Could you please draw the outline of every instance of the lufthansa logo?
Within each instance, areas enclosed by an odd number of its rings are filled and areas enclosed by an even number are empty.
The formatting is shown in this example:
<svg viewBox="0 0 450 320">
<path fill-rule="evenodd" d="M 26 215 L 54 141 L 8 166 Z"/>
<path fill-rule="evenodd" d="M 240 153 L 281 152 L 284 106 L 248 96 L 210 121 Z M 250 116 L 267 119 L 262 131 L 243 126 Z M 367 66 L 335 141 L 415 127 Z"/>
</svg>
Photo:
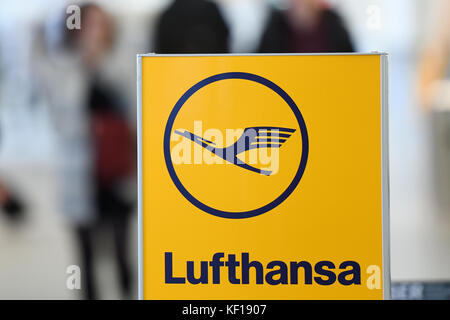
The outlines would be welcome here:
<svg viewBox="0 0 450 320">
<path fill-rule="evenodd" d="M 185 92 L 177 102 L 171 112 L 165 128 L 164 139 L 164 157 L 169 174 L 176 187 L 187 200 L 202 211 L 218 217 L 236 219 L 255 217 L 274 209 L 290 196 L 299 183 L 305 170 L 308 157 L 309 145 L 307 128 L 302 115 L 293 99 L 282 89 L 270 80 L 254 74 L 241 72 L 230 72 L 215 75 L 202 80 Z M 222 129 L 210 129 L 203 134 L 203 124 L 214 124 Z M 222 131 L 226 131 L 226 139 L 223 139 Z M 230 125 L 238 129 L 229 129 Z M 175 169 L 184 165 L 184 169 Z M 270 166 L 265 168 L 262 164 Z"/>
</svg>

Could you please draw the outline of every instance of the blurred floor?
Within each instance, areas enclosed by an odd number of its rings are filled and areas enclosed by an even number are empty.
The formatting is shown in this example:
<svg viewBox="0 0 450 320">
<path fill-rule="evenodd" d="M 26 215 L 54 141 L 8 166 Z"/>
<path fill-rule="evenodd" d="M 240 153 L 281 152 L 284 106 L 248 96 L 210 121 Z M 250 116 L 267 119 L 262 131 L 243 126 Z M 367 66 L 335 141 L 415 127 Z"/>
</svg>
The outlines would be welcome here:
<svg viewBox="0 0 450 320">
<path fill-rule="evenodd" d="M 391 290 L 391 299 L 396 300 L 450 300 L 450 282 L 401 282 L 399 283 L 393 283 Z"/>
</svg>

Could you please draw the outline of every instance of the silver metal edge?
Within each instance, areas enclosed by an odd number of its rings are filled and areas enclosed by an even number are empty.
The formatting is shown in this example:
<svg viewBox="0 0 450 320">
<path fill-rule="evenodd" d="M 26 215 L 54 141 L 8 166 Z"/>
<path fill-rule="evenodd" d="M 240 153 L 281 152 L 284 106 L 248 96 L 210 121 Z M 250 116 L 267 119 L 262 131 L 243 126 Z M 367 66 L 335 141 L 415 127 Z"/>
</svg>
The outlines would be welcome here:
<svg viewBox="0 0 450 320">
<path fill-rule="evenodd" d="M 143 301 L 143 230 L 143 205 L 142 182 L 142 57 L 139 55 L 137 55 L 137 172 L 137 182 L 138 204 L 138 299 Z"/>
<path fill-rule="evenodd" d="M 390 192 L 389 169 L 389 124 L 388 73 L 388 56 L 383 54 L 380 58 L 381 72 L 381 149 L 382 157 L 381 161 L 382 167 L 382 246 L 383 268 L 383 297 L 385 300 L 391 298 L 391 285 L 390 262 Z"/>
<path fill-rule="evenodd" d="M 230 53 L 224 54 L 226 53 L 210 54 L 162 54 L 152 53 L 142 54 L 138 54 L 138 57 L 193 57 L 216 56 L 330 56 L 334 56 L 349 55 L 353 56 L 368 55 L 378 55 L 385 56 L 388 54 L 384 52 L 377 52 L 373 51 L 375 52 L 359 53 L 351 52 L 353 53 Z"/>
</svg>

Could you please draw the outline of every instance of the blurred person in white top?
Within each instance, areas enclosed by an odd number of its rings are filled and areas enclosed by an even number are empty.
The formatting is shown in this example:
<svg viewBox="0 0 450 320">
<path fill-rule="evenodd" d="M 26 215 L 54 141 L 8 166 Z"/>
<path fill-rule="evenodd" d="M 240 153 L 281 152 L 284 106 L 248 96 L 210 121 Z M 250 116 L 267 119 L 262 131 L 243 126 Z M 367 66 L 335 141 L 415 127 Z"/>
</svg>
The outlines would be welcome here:
<svg viewBox="0 0 450 320">
<path fill-rule="evenodd" d="M 63 212 L 74 230 L 79 246 L 84 285 L 81 287 L 85 298 L 94 300 L 98 297 L 94 275 L 95 247 L 99 239 L 97 235 L 100 225 L 112 236 L 115 254 L 115 261 L 118 265 L 120 287 L 125 297 L 129 297 L 131 276 L 126 253 L 127 227 L 128 213 L 131 211 L 134 199 L 127 199 L 124 181 L 132 174 L 132 140 L 121 105 L 121 96 L 113 84 L 104 77 L 105 62 L 112 49 L 116 32 L 111 16 L 97 5 L 87 3 L 81 6 L 81 29 L 71 29 L 65 27 L 65 21 L 56 21 L 54 25 L 49 25 L 41 40 L 36 42 L 36 53 L 40 58 L 39 63 L 35 64 L 34 73 L 37 87 L 44 93 L 51 107 L 58 144 L 58 158 L 60 177 L 59 189 Z"/>
</svg>

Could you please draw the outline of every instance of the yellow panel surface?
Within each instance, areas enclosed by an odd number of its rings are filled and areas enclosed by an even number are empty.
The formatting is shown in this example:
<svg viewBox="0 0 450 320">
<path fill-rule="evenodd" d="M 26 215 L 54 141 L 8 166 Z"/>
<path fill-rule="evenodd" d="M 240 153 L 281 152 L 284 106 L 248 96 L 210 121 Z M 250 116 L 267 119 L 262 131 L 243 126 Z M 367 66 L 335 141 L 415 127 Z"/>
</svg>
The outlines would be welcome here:
<svg viewBox="0 0 450 320">
<path fill-rule="evenodd" d="M 383 299 L 383 286 L 369 278 L 377 267 L 382 271 L 381 122 L 380 55 L 320 56 L 148 56 L 142 58 L 142 151 L 143 287 L 144 299 Z M 272 173 L 262 174 L 230 163 L 180 133 L 193 133 L 203 138 L 206 144 L 219 150 L 233 144 L 245 128 L 276 127 L 292 129 L 279 147 L 259 148 L 241 153 L 240 157 L 252 166 Z M 235 217 L 219 217 L 196 206 L 179 190 L 170 175 L 164 154 L 165 132 L 171 113 L 184 94 L 199 82 L 212 76 L 232 72 L 250 74 L 249 79 L 231 77 L 211 82 L 191 94 L 171 120 L 170 140 L 166 149 L 170 149 L 170 160 L 176 177 L 193 198 L 208 207 Z M 196 279 L 201 276 L 201 261 L 210 262 L 216 252 L 225 254 L 218 262 L 226 262 L 231 253 L 241 264 L 235 268 L 237 283 L 230 283 L 230 268 L 225 264 L 218 266 L 220 283 L 213 283 L 213 266 L 207 265 L 207 283 L 167 283 L 167 253 L 171 253 L 172 277 L 187 278 L 187 261 L 192 261 Z M 274 201 L 283 194 L 297 174 L 305 151 L 308 157 L 301 179 L 286 199 L 267 212 L 249 218 L 240 218 L 240 212 L 254 212 Z M 343 261 L 354 261 L 360 268 L 360 282 L 347 285 L 339 282 L 339 274 L 349 268 L 338 269 Z M 263 267 L 263 284 L 257 284 L 257 269 L 250 268 L 248 284 L 242 283 L 242 253 L 248 253 L 250 261 L 258 261 Z M 265 84 L 251 79 L 264 79 L 282 89 L 295 103 L 306 125 L 307 137 L 287 100 Z M 292 283 L 291 262 L 305 261 L 311 265 L 312 284 L 307 283 L 307 269 L 298 268 L 298 284 Z M 266 265 L 272 261 L 283 261 L 288 269 L 270 278 L 279 284 L 268 284 L 266 273 L 284 268 L 277 262 L 272 269 Z M 327 271 L 333 273 L 337 278 L 332 284 L 320 284 L 331 280 Z M 330 261 L 336 268 L 322 267 Z M 346 277 L 354 279 L 354 274 Z"/>
</svg>

